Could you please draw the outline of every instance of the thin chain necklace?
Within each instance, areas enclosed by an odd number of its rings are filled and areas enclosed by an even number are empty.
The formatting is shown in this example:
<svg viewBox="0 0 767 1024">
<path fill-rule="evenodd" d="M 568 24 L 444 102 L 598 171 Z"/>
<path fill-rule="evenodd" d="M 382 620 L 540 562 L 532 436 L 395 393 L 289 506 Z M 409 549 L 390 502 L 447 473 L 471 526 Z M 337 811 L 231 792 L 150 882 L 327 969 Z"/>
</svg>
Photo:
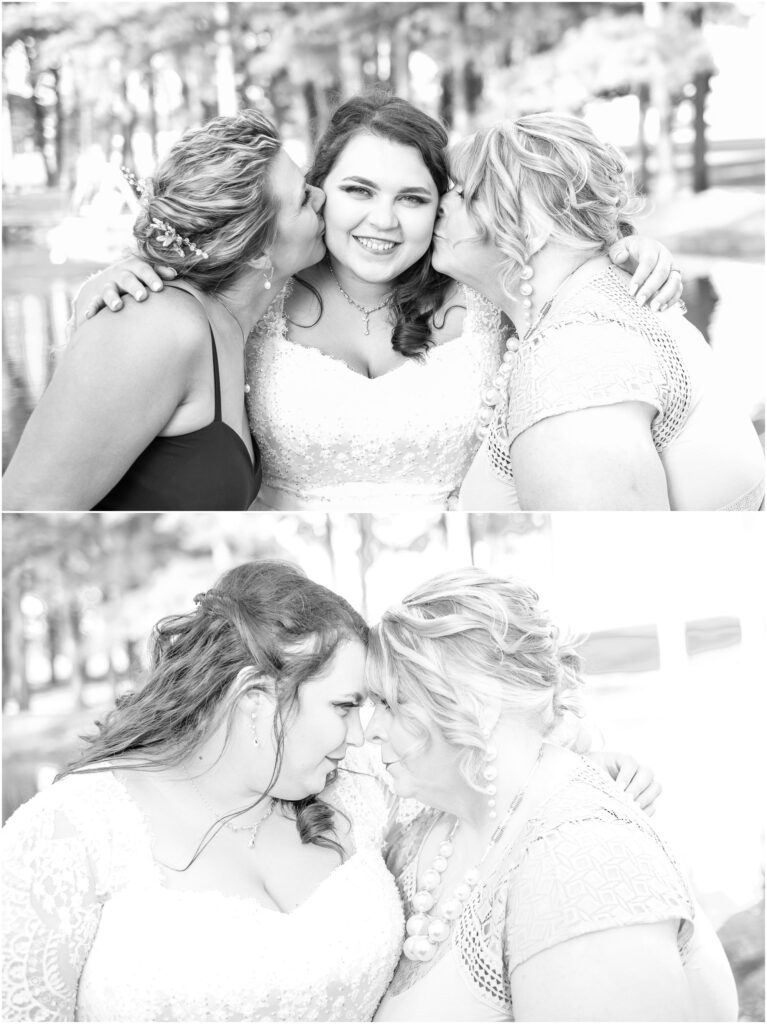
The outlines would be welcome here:
<svg viewBox="0 0 767 1024">
<path fill-rule="evenodd" d="M 481 868 L 504 833 L 511 818 L 520 805 L 544 753 L 545 743 L 542 743 L 536 758 L 524 783 L 513 799 L 503 819 L 493 832 L 482 856 L 475 866 L 464 874 L 463 881 L 456 886 L 452 896 L 438 907 L 435 892 L 441 883 L 441 877 L 448 865 L 448 861 L 454 850 L 453 840 L 460 827 L 460 819 L 456 819 L 446 838 L 439 846 L 438 855 L 422 876 L 422 885 L 412 898 L 411 904 L 415 912 L 407 918 L 406 927 L 408 935 L 403 948 L 404 957 L 416 961 L 430 961 L 435 955 L 440 944 L 450 936 L 452 923 L 461 916 L 464 906 L 479 885 Z"/>
<path fill-rule="evenodd" d="M 225 827 L 234 833 L 250 832 L 249 849 L 254 847 L 257 834 L 260 828 L 273 812 L 276 802 L 273 798 L 269 798 L 266 812 L 255 824 L 241 825 L 236 825 L 230 820 L 225 822 Z M 224 817 L 219 810 L 215 808 L 198 785 L 186 766 L 182 764 L 182 769 L 203 803 L 219 820 Z"/>
<path fill-rule="evenodd" d="M 384 302 L 377 306 L 370 308 L 366 308 L 351 297 L 344 289 L 339 282 L 333 269 L 331 261 L 328 259 L 328 266 L 331 274 L 339 290 L 348 303 L 362 313 L 364 320 L 364 335 L 369 337 L 369 319 L 371 315 L 389 304 L 391 300 L 391 292 L 387 296 Z"/>
</svg>

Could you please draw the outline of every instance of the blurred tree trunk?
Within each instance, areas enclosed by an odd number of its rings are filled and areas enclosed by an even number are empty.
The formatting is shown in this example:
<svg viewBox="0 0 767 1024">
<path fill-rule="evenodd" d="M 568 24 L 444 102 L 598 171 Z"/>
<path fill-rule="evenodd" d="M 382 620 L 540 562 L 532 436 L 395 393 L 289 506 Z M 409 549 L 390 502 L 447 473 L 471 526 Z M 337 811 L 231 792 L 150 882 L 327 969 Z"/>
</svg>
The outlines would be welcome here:
<svg viewBox="0 0 767 1024">
<path fill-rule="evenodd" d="M 215 34 L 215 40 L 217 45 L 215 62 L 218 114 L 223 115 L 235 115 L 238 108 L 235 67 L 231 29 L 230 4 L 223 2 L 216 2 L 214 8 L 214 15 L 217 28 Z"/>
<path fill-rule="evenodd" d="M 83 692 L 85 680 L 85 655 L 81 630 L 81 612 L 77 598 L 72 598 L 69 602 L 67 612 L 67 622 L 69 633 L 69 644 L 71 663 L 70 687 L 72 698 L 72 705 L 74 709 L 81 710 L 85 707 Z"/>
<path fill-rule="evenodd" d="M 146 75 L 145 79 L 148 104 L 148 125 L 153 163 L 157 163 L 159 158 L 158 143 L 159 126 L 158 121 L 155 71 L 153 63 L 155 55 L 152 55 L 147 62 Z"/>
<path fill-rule="evenodd" d="M 66 121 L 63 101 L 61 93 L 61 72 L 58 67 L 49 68 L 55 96 L 55 100 L 53 113 L 54 129 L 53 147 L 55 167 L 53 185 L 60 186 L 62 174 L 65 149 L 65 141 Z"/>
<path fill-rule="evenodd" d="M 61 638 L 62 632 L 60 616 L 60 610 L 56 607 L 49 607 L 46 618 L 47 632 L 47 647 L 50 669 L 50 673 L 51 685 L 55 685 L 57 681 L 56 672 L 56 660 L 61 650 Z"/>
<path fill-rule="evenodd" d="M 31 95 L 33 114 L 33 140 L 36 148 L 41 156 L 48 186 L 53 187 L 55 180 L 55 169 L 50 159 L 49 149 L 46 136 L 46 110 L 39 97 L 38 90 L 40 83 L 40 73 L 35 45 L 24 38 L 23 43 L 29 68 L 30 79 L 32 96 Z"/>
<path fill-rule="evenodd" d="M 357 40 L 353 37 L 351 32 L 347 30 L 342 30 L 339 40 L 339 70 L 341 81 L 341 91 L 344 99 L 363 91 L 363 84 L 362 63 Z"/>
<path fill-rule="evenodd" d="M 309 141 L 310 147 L 313 150 L 319 134 L 319 127 L 320 119 L 319 114 L 318 91 L 313 81 L 305 81 L 301 87 L 305 110 L 306 128 Z"/>
<path fill-rule="evenodd" d="M 711 74 L 707 71 L 700 71 L 695 74 L 693 81 L 694 88 L 693 105 L 694 114 L 693 121 L 694 129 L 692 185 L 695 192 L 705 191 L 709 186 L 709 179 L 707 161 L 707 142 L 705 113 L 707 98 L 710 88 Z M 697 28 L 702 29 L 703 25 L 703 5 L 699 6 L 690 12 L 690 20 Z"/>
<path fill-rule="evenodd" d="M 2 623 L 3 648 L 2 653 L 3 675 L 2 693 L 4 707 L 9 700 L 15 701 L 21 711 L 29 710 L 29 690 L 26 669 L 26 645 L 21 607 L 21 600 L 23 588 L 16 573 L 8 575 L 3 596 Z"/>
<path fill-rule="evenodd" d="M 406 16 L 401 18 L 395 23 L 391 36 L 390 67 L 390 83 L 393 93 L 405 99 L 411 99 L 410 77 L 409 72 L 410 40 L 410 19 Z"/>
<path fill-rule="evenodd" d="M 657 113 L 658 121 L 658 137 L 656 145 L 656 163 L 653 190 L 655 198 L 660 201 L 667 200 L 675 193 L 676 186 L 671 129 L 673 111 L 667 86 L 665 70 L 657 47 L 651 52 L 649 89 L 651 105 Z M 663 4 L 658 0 L 644 0 L 644 19 L 647 26 L 659 31 L 662 27 L 664 16 Z"/>
<path fill-rule="evenodd" d="M 468 74 L 467 68 L 469 61 L 466 40 L 466 4 L 462 2 L 452 5 L 453 19 L 451 31 L 452 43 L 451 49 L 453 54 L 451 75 L 453 83 L 452 126 L 453 130 L 462 136 L 469 132 Z"/>
<path fill-rule="evenodd" d="M 359 563 L 361 602 L 361 614 L 367 621 L 368 615 L 368 599 L 367 578 L 374 561 L 374 538 L 372 522 L 372 516 L 368 513 L 355 514 L 358 524 L 360 541 L 359 554 Z"/>
<path fill-rule="evenodd" d="M 646 134 L 646 121 L 650 99 L 649 88 L 646 83 L 641 83 L 638 88 L 638 98 L 639 108 L 637 145 L 638 163 L 636 178 L 636 188 L 644 193 L 648 190 L 649 176 L 648 162 L 649 156 Z"/>
</svg>

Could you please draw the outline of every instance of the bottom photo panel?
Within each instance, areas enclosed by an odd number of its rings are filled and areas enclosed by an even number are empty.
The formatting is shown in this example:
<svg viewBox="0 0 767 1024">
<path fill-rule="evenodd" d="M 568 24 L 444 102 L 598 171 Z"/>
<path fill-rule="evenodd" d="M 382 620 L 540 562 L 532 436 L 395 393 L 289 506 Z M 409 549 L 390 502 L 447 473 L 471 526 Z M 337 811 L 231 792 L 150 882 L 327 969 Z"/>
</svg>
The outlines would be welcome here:
<svg viewBox="0 0 767 1024">
<path fill-rule="evenodd" d="M 150 513 L 4 514 L 3 519 L 3 1020 L 259 1021 L 764 1020 L 764 824 L 765 532 L 755 514 L 449 514 Z"/>
</svg>

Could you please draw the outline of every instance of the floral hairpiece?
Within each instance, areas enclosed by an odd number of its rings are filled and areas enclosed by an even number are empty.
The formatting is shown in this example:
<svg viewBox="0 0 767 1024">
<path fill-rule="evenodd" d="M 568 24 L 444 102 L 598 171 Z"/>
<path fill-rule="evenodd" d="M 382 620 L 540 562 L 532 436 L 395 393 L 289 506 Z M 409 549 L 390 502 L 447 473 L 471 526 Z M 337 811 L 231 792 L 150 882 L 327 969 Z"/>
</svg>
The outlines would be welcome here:
<svg viewBox="0 0 767 1024">
<path fill-rule="evenodd" d="M 184 251 L 185 246 L 188 250 L 188 254 L 203 259 L 209 259 L 209 254 L 198 246 L 187 237 L 181 235 L 168 221 L 153 217 L 148 228 L 148 235 L 157 235 L 158 239 L 164 248 L 168 248 L 182 258 L 188 255 Z M 126 180 L 144 205 L 147 205 L 150 191 L 145 180 L 138 178 L 127 166 L 122 166 L 121 170 Z"/>
</svg>

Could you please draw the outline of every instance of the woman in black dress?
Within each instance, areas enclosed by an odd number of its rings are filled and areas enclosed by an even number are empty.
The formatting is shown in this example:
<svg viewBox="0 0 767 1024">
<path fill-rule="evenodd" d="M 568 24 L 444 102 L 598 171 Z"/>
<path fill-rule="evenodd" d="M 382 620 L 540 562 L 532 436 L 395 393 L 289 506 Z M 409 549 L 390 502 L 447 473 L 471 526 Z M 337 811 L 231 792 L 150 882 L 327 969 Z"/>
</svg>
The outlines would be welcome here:
<svg viewBox="0 0 767 1024">
<path fill-rule="evenodd" d="M 138 183 L 144 208 L 133 229 L 142 258 L 171 267 L 177 280 L 150 304 L 130 306 L 120 318 L 97 315 L 79 327 L 25 430 L 4 479 L 4 508 L 23 510 L 245 510 L 255 499 L 260 475 L 258 451 L 249 434 L 244 404 L 244 344 L 248 333 L 289 277 L 318 261 L 324 254 L 321 190 L 309 186 L 283 148 L 274 126 L 257 111 L 248 110 L 187 132 L 173 148 L 151 183 Z"/>
</svg>

